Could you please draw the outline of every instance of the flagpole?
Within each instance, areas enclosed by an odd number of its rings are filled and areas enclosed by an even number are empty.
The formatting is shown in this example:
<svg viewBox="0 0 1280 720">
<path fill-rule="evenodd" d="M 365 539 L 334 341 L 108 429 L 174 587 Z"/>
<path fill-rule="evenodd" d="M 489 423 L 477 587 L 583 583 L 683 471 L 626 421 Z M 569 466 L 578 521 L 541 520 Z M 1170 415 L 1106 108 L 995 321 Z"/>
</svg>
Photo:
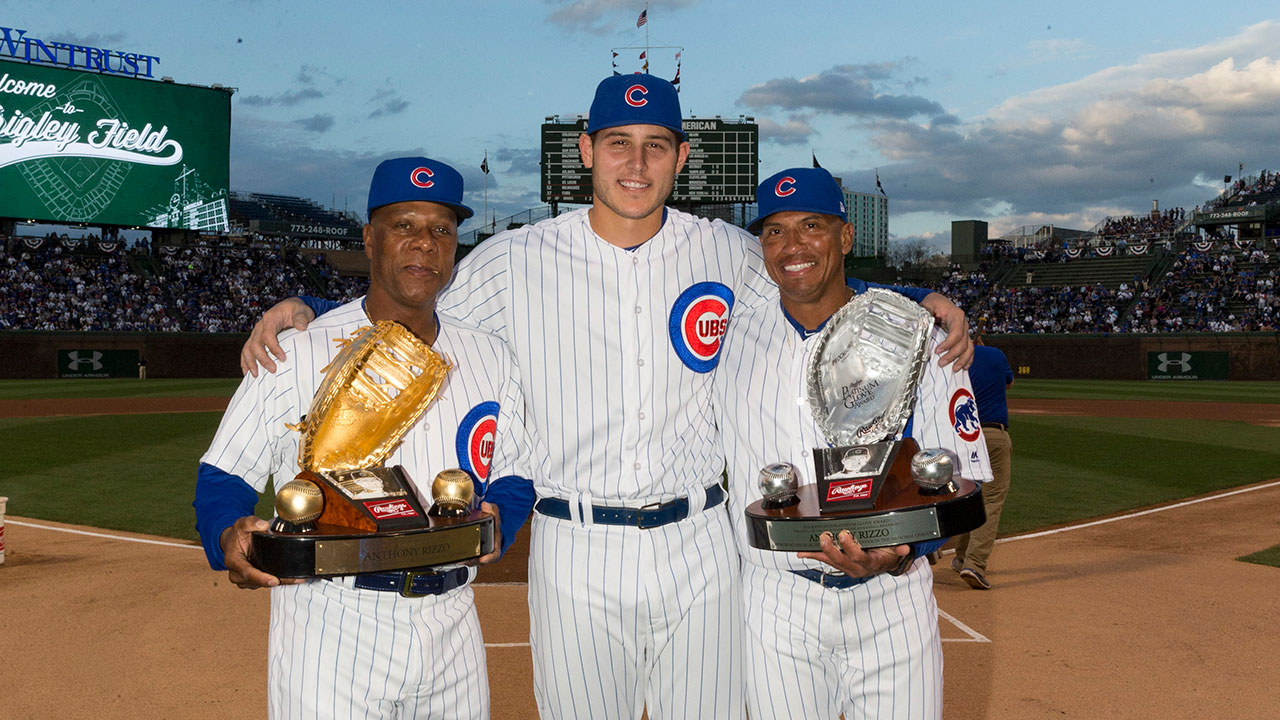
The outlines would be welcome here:
<svg viewBox="0 0 1280 720">
<path fill-rule="evenodd" d="M 649 25 L 647 21 L 647 15 L 648 1 L 646 0 L 645 7 L 645 14 L 646 18 L 645 29 L 646 37 L 645 44 L 646 66 L 648 63 L 648 54 L 650 41 L 649 40 Z M 646 75 L 648 72 L 646 69 Z"/>
<path fill-rule="evenodd" d="M 484 180 L 484 222 L 487 223 L 489 219 L 487 208 L 487 178 L 488 174 L 487 165 L 487 148 L 484 152 L 485 171 L 483 172 Z"/>
</svg>

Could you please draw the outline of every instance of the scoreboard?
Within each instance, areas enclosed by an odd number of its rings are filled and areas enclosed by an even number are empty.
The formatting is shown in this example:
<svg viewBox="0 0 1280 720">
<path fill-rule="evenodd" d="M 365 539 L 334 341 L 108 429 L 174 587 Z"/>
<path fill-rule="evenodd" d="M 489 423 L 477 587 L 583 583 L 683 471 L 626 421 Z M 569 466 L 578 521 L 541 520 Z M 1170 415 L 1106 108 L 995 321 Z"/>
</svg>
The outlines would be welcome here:
<svg viewBox="0 0 1280 720">
<path fill-rule="evenodd" d="M 753 122 L 694 118 L 682 120 L 684 130 L 689 137 L 690 151 L 685 167 L 677 177 L 671 201 L 700 204 L 754 202 L 758 176 L 758 125 Z M 551 122 L 541 125 L 541 201 L 588 204 L 592 202 L 591 171 L 582 164 L 578 147 L 578 136 L 586 131 L 586 118 L 571 122 Z"/>
</svg>

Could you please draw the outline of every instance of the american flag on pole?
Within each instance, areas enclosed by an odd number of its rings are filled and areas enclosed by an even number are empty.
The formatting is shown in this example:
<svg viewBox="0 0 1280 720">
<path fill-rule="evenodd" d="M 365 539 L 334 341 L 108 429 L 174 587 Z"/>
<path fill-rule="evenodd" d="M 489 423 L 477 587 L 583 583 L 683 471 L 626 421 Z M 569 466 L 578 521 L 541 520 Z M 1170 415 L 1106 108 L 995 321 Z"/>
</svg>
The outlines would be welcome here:
<svg viewBox="0 0 1280 720">
<path fill-rule="evenodd" d="M 636 27 L 639 28 L 643 26 L 647 23 L 647 8 L 641 12 L 637 19 L 636 23 Z"/>
</svg>

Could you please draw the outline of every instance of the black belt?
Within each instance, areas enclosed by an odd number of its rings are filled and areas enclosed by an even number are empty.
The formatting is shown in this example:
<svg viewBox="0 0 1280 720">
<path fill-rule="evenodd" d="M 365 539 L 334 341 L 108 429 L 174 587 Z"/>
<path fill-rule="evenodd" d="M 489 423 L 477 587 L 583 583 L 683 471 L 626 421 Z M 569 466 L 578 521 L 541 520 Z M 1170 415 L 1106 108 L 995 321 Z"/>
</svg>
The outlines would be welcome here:
<svg viewBox="0 0 1280 720">
<path fill-rule="evenodd" d="M 686 519 L 689 514 L 689 504 L 687 496 L 663 503 L 655 503 L 639 508 L 634 508 L 603 506 L 592 506 L 592 519 L 595 524 L 633 526 L 643 529 L 653 528 Z M 561 519 L 571 519 L 569 501 L 559 498 L 549 497 L 538 500 L 534 507 L 536 511 L 544 515 Z M 725 495 L 723 488 L 717 484 L 706 488 L 706 500 L 703 510 L 709 509 L 723 502 Z"/>
<path fill-rule="evenodd" d="M 842 573 L 829 573 L 814 569 L 799 571 L 790 571 L 798 576 L 819 584 L 826 588 L 845 589 L 859 585 L 869 581 L 872 576 L 860 577 L 855 577 Z"/>
<path fill-rule="evenodd" d="M 1002 430 L 1007 432 L 1009 428 L 1005 424 L 997 422 L 982 422 L 981 426 L 985 428 L 993 428 Z"/>
<path fill-rule="evenodd" d="M 360 589 L 390 592 L 397 592 L 406 597 L 418 597 L 443 594 L 466 584 L 469 578 L 469 570 L 466 566 L 440 572 L 425 570 L 411 570 L 399 572 L 359 574 L 355 576 L 354 587 Z"/>
</svg>

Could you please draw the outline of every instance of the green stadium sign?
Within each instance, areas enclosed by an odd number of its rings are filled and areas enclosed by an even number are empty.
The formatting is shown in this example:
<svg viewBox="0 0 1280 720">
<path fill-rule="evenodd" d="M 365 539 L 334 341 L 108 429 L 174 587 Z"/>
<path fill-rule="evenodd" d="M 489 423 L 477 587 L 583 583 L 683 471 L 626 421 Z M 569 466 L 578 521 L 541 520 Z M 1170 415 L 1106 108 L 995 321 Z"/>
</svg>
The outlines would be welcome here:
<svg viewBox="0 0 1280 720">
<path fill-rule="evenodd" d="M 1154 380 L 1228 380 L 1229 352 L 1217 351 L 1198 351 L 1194 352 L 1176 351 L 1162 351 L 1160 352 L 1148 352 L 1148 378 Z"/>
<path fill-rule="evenodd" d="M 58 222 L 189 229 L 223 233 L 229 229 L 227 199 L 229 179 L 230 91 L 143 80 L 0 60 L 0 188 L 0 217 Z"/>
<path fill-rule="evenodd" d="M 138 376 L 139 350 L 59 349 L 57 355 L 58 359 L 57 376 L 61 378 L 113 378 Z"/>
</svg>

